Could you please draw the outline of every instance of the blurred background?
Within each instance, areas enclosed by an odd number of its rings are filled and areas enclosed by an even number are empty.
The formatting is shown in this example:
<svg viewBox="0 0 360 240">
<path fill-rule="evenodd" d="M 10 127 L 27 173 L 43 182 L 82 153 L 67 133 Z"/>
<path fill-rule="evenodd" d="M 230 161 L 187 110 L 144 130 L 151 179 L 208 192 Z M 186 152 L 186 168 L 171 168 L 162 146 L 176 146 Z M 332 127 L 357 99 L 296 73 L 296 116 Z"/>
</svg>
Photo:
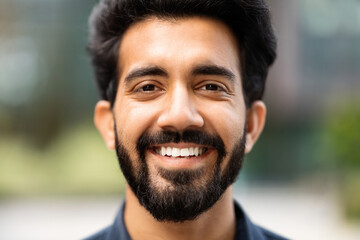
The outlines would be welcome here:
<svg viewBox="0 0 360 240">
<path fill-rule="evenodd" d="M 114 153 L 108 150 L 92 123 L 93 108 L 98 99 L 91 67 L 85 50 L 88 34 L 87 19 L 96 0 L 79 1 L 63 0 L 0 0 L 0 239 L 80 239 L 111 223 L 124 194 L 124 181 Z M 262 225 L 294 239 L 360 239 L 360 0 L 298 0 L 269 0 L 278 39 L 278 58 L 269 75 L 265 100 L 268 107 L 268 117 L 265 130 L 253 152 L 248 155 L 243 169 L 236 184 L 236 197 L 254 220 Z"/>
</svg>

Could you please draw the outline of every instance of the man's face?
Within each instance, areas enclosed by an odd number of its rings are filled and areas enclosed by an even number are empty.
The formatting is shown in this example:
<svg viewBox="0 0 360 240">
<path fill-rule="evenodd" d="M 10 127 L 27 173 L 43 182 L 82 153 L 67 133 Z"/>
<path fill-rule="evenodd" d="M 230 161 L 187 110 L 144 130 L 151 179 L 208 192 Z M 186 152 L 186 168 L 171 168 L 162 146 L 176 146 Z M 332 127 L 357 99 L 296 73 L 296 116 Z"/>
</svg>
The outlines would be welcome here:
<svg viewBox="0 0 360 240">
<path fill-rule="evenodd" d="M 123 37 L 119 51 L 119 85 L 113 110 L 116 129 L 117 151 L 121 167 L 130 186 L 142 205 L 159 220 L 180 221 L 194 218 L 213 205 L 235 178 L 240 169 L 244 150 L 245 138 L 246 112 L 240 74 L 239 50 L 234 36 L 225 24 L 205 18 L 194 17 L 175 20 L 161 20 L 153 17 L 137 23 L 129 28 Z"/>
</svg>

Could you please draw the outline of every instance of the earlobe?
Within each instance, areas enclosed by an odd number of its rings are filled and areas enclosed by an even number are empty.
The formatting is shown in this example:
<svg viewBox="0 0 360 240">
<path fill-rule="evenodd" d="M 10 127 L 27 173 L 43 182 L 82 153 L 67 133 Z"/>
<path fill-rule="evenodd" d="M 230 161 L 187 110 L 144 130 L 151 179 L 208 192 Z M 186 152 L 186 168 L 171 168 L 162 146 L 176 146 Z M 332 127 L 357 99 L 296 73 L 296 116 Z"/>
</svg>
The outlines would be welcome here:
<svg viewBox="0 0 360 240">
<path fill-rule="evenodd" d="M 113 115 L 111 107 L 110 102 L 104 100 L 100 100 L 96 105 L 95 108 L 94 117 L 94 121 L 95 125 L 102 136 L 106 144 L 109 149 L 114 150 L 115 148 L 115 141 L 114 122 Z"/>
<path fill-rule="evenodd" d="M 265 124 L 266 114 L 266 107 L 263 101 L 255 101 L 247 111 L 247 122 L 246 131 L 247 129 L 246 138 L 246 142 L 245 153 L 249 153 L 253 147 L 262 132 L 263 129 Z"/>
</svg>

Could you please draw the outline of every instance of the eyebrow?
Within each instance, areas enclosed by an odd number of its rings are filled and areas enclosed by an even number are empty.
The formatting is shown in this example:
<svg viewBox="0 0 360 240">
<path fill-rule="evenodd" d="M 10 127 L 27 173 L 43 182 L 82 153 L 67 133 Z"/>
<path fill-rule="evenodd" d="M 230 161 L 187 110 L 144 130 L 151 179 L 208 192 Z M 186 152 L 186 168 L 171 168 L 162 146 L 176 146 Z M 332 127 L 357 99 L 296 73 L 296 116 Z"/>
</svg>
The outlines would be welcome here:
<svg viewBox="0 0 360 240">
<path fill-rule="evenodd" d="M 129 83 L 133 80 L 137 78 L 148 76 L 160 76 L 167 77 L 169 76 L 167 72 L 163 69 L 159 67 L 142 67 L 132 71 L 126 76 L 124 81 L 127 83 Z"/>
<path fill-rule="evenodd" d="M 215 65 L 200 65 L 198 66 L 197 66 L 193 69 L 191 74 L 194 76 L 199 75 L 209 75 L 226 77 L 228 79 L 232 81 L 234 81 L 236 77 L 234 73 L 226 68 L 224 67 L 219 66 Z M 124 82 L 129 83 L 133 80 L 137 78 L 148 76 L 156 76 L 169 77 L 169 75 L 165 70 L 160 67 L 156 66 L 152 66 L 154 67 L 143 67 L 136 69 L 132 71 L 126 76 Z"/>
<path fill-rule="evenodd" d="M 196 67 L 195 67 L 192 72 L 192 75 L 209 75 L 220 76 L 228 78 L 229 80 L 234 81 L 236 77 L 236 75 L 231 71 L 224 67 L 219 66 L 215 65 L 201 65 Z"/>
</svg>

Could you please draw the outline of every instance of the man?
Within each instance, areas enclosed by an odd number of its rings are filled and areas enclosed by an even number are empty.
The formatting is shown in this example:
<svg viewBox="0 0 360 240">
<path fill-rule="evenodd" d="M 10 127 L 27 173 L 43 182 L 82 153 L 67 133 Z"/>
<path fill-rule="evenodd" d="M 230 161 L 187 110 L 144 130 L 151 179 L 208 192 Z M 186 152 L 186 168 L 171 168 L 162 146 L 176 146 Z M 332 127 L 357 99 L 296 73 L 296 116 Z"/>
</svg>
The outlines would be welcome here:
<svg viewBox="0 0 360 240">
<path fill-rule="evenodd" d="M 116 150 L 120 165 L 127 182 L 125 201 L 113 225 L 87 239 L 175 239 L 222 239 L 284 239 L 251 223 L 238 204 L 233 200 L 232 185 L 241 168 L 244 154 L 250 152 L 265 124 L 266 107 L 261 100 L 268 69 L 275 59 L 276 42 L 270 23 L 268 9 L 263 0 L 103 0 L 95 7 L 90 19 L 91 33 L 88 49 L 91 56 L 101 97 L 95 108 L 95 124 L 110 149 Z"/>
</svg>

